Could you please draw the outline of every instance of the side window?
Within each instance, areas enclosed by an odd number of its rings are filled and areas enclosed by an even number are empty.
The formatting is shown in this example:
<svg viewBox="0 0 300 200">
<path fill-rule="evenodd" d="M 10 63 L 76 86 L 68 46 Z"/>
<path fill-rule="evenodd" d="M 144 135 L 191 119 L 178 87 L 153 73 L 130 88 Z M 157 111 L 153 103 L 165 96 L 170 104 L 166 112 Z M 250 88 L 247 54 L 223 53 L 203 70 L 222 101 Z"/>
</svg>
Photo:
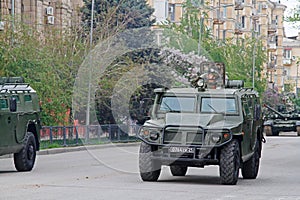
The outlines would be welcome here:
<svg viewBox="0 0 300 200">
<path fill-rule="evenodd" d="M 32 100 L 32 99 L 31 95 L 24 95 L 24 101 L 27 102 L 31 102 Z"/>
<path fill-rule="evenodd" d="M 261 107 L 257 98 L 256 97 L 254 101 L 255 109 L 254 114 L 255 120 L 259 120 L 261 116 Z"/>
<path fill-rule="evenodd" d="M 252 105 L 251 101 L 248 100 L 250 99 L 243 99 L 243 104 L 242 102 L 244 116 L 249 119 L 249 118 L 253 118 L 253 109 L 251 103 Z"/>
<path fill-rule="evenodd" d="M 6 99 L 0 99 L 0 109 L 3 110 L 7 110 L 8 108 L 8 100 Z"/>
<path fill-rule="evenodd" d="M 12 98 L 16 99 L 17 103 L 20 103 L 20 99 L 18 95 L 12 95 Z"/>
</svg>

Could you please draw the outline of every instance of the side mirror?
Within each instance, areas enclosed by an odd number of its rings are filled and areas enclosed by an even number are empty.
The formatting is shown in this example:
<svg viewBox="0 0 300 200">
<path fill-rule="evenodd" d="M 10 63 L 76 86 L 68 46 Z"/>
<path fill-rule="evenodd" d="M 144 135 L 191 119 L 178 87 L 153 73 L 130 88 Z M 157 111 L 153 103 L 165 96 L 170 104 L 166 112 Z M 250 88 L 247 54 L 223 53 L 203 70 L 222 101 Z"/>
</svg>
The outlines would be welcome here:
<svg viewBox="0 0 300 200">
<path fill-rule="evenodd" d="M 16 98 L 11 98 L 10 101 L 10 108 L 9 106 L 10 112 L 16 112 L 17 110 L 17 102 Z"/>
</svg>

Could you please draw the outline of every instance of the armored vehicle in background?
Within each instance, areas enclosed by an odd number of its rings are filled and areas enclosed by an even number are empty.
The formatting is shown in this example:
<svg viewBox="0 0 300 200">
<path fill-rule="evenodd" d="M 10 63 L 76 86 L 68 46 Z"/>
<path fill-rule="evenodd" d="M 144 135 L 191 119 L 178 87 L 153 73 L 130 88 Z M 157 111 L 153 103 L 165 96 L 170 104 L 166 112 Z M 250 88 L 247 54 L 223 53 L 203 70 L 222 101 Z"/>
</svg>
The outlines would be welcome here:
<svg viewBox="0 0 300 200">
<path fill-rule="evenodd" d="M 244 179 L 255 179 L 258 173 L 262 147 L 263 135 L 263 126 L 260 102 L 258 94 L 252 89 L 242 88 L 243 81 L 223 81 L 223 87 L 215 87 L 220 84 L 211 81 L 210 89 L 205 86 L 210 83 L 205 78 L 199 77 L 192 82 L 193 88 L 161 88 L 155 89 L 156 96 L 149 120 L 146 121 L 139 131 L 138 136 L 141 140 L 139 156 L 139 165 L 140 175 L 143 181 L 157 181 L 160 174 L 162 165 L 170 166 L 171 173 L 175 176 L 185 176 L 189 167 L 203 167 L 207 165 L 219 165 L 219 171 L 222 184 L 235 185 L 238 180 L 240 167 Z"/>
<path fill-rule="evenodd" d="M 269 110 L 269 114 L 266 115 L 264 123 L 264 131 L 267 136 L 278 136 L 280 132 L 289 132 L 294 131 L 292 132 L 297 132 L 297 135 L 300 136 L 300 113 L 299 113 L 294 110 L 288 112 L 288 111 L 280 106 L 281 108 L 280 110 L 284 112 L 279 112 L 279 111 L 271 107 L 272 106 L 265 105 L 265 107 Z"/>
<path fill-rule="evenodd" d="M 37 151 L 39 150 L 40 130 L 41 126 L 39 117 L 40 109 L 39 101 L 35 90 L 31 88 L 29 84 L 24 83 L 24 79 L 20 77 L 12 77 L 8 78 L 4 77 L 0 77 L 0 124 L 1 128 L 0 133 L 0 155 L 10 154 L 14 154 L 14 162 L 15 166 L 18 171 L 30 171 L 34 166 Z"/>
</svg>

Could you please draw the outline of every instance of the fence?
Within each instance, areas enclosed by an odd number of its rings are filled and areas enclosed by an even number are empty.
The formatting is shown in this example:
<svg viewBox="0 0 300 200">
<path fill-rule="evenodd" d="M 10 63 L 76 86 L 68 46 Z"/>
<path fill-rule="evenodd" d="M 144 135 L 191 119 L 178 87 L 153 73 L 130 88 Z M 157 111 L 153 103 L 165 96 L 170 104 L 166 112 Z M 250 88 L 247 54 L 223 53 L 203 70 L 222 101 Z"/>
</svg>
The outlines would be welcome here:
<svg viewBox="0 0 300 200">
<path fill-rule="evenodd" d="M 67 146 L 89 144 L 95 144 L 115 142 L 131 142 L 137 140 L 136 135 L 140 127 L 136 125 L 124 125 L 110 124 L 108 125 L 96 125 L 82 126 L 84 125 L 78 126 L 43 126 L 40 133 L 41 137 L 41 148 L 48 148 L 60 146 Z"/>
</svg>

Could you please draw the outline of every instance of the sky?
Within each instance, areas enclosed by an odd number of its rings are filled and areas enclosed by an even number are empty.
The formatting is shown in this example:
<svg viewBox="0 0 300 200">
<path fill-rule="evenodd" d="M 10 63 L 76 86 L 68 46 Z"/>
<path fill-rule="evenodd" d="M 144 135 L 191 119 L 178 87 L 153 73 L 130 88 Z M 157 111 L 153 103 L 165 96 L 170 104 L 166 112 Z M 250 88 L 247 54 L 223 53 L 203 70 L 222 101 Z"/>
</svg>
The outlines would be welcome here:
<svg viewBox="0 0 300 200">
<path fill-rule="evenodd" d="M 297 36 L 300 31 L 300 22 L 297 23 L 298 27 L 298 28 L 293 26 L 296 26 L 290 23 L 284 22 L 285 32 L 287 37 L 293 36 Z M 300 1 L 298 0 L 280 0 L 281 4 L 286 5 L 287 7 L 286 12 L 285 10 L 285 15 L 289 15 L 288 14 L 292 9 L 296 7 L 296 5 L 300 5 Z"/>
</svg>

